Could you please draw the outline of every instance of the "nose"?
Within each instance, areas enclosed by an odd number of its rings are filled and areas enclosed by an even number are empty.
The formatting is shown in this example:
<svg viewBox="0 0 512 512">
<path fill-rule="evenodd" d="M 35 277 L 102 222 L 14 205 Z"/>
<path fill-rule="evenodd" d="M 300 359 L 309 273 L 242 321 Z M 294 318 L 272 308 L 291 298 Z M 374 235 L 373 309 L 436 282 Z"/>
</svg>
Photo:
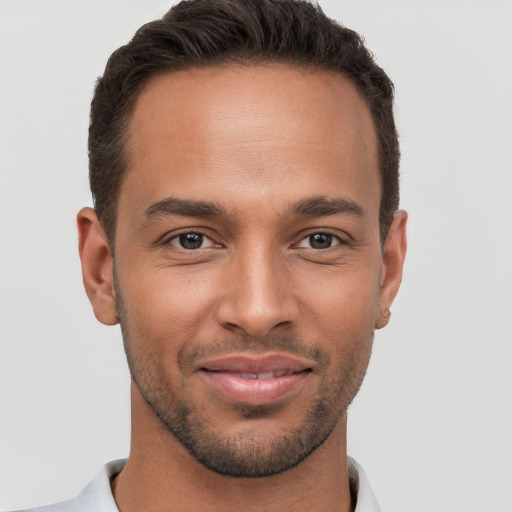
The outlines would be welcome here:
<svg viewBox="0 0 512 512">
<path fill-rule="evenodd" d="M 252 251 L 241 251 L 240 255 L 235 257 L 227 272 L 225 287 L 226 292 L 223 296 L 217 310 L 217 321 L 223 328 L 239 334 L 257 337 L 264 336 L 274 329 L 293 325 L 299 317 L 299 305 L 292 289 L 291 281 L 277 255 L 272 254 L 270 250 L 266 252 L 257 247 Z"/>
</svg>

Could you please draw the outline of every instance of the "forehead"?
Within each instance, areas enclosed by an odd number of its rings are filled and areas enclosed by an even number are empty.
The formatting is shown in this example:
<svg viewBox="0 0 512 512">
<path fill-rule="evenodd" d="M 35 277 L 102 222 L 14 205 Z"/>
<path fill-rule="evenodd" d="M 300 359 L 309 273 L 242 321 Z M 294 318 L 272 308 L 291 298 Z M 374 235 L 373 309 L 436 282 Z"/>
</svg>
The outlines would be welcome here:
<svg viewBox="0 0 512 512">
<path fill-rule="evenodd" d="M 377 140 L 370 111 L 354 85 L 342 75 L 329 72 L 305 70 L 282 65 L 270 65 L 198 68 L 164 74 L 151 79 L 138 97 L 130 123 L 128 147 L 129 169 L 119 197 L 122 203 L 124 188 L 136 189 L 141 208 L 150 200 L 162 199 L 167 195 L 176 195 L 177 191 L 202 199 L 229 201 L 231 188 L 236 187 L 238 193 L 253 197 L 255 190 L 265 197 L 299 194 L 312 188 L 311 195 L 329 195 L 338 185 L 349 194 L 364 196 L 378 208 L 380 200 L 380 177 L 378 169 Z"/>
</svg>

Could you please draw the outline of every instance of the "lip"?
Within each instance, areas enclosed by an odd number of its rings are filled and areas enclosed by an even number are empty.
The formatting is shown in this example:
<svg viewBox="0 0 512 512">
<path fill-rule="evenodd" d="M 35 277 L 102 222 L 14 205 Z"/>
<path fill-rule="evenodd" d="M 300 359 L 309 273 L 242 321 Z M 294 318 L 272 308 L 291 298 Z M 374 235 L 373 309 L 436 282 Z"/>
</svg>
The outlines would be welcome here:
<svg viewBox="0 0 512 512">
<path fill-rule="evenodd" d="M 312 361 L 301 358 L 283 354 L 272 353 L 264 354 L 243 354 L 237 353 L 213 359 L 198 361 L 197 370 L 204 378 L 206 382 L 230 401 L 253 405 L 272 403 L 283 399 L 299 389 L 308 378 L 314 365 Z M 272 373 L 277 373 L 277 376 L 268 376 Z M 263 374 L 260 379 L 257 374 Z"/>
<path fill-rule="evenodd" d="M 285 354 L 271 352 L 262 354 L 250 353 L 236 353 L 210 359 L 199 360 L 196 364 L 197 369 L 205 369 L 211 371 L 218 371 L 252 373 L 274 372 L 283 369 L 288 369 L 294 372 L 300 372 L 311 368 L 316 364 L 311 360 Z"/>
</svg>

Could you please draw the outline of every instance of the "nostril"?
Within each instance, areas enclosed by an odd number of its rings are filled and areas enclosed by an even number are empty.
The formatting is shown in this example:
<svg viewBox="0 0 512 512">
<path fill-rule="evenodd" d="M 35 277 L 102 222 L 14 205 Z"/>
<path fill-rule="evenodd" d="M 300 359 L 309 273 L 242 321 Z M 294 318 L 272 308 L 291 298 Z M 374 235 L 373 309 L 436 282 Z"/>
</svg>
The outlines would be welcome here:
<svg viewBox="0 0 512 512">
<path fill-rule="evenodd" d="M 239 296 L 228 297 L 220 303 L 216 313 L 216 318 L 219 324 L 225 329 L 243 335 L 258 337 L 264 336 L 273 330 L 283 330 L 289 328 L 298 318 L 298 308 L 295 304 L 292 308 L 286 300 L 264 300 L 265 297 L 258 299 L 253 292 L 249 297 L 237 297 Z"/>
</svg>

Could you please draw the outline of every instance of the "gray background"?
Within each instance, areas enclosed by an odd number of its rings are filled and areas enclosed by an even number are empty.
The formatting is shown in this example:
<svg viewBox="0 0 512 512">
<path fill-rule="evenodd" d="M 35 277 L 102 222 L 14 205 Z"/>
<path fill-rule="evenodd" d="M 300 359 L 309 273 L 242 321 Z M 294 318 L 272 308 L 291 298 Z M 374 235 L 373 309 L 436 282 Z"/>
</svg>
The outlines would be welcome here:
<svg viewBox="0 0 512 512">
<path fill-rule="evenodd" d="M 366 381 L 349 414 L 349 452 L 364 466 L 383 509 L 396 512 L 421 511 L 508 512 L 512 510 L 512 339 L 510 325 L 512 314 L 512 99 L 512 1 L 457 0 L 424 2 L 400 0 L 325 0 L 320 3 L 328 13 L 366 36 L 367 43 L 395 82 L 397 93 L 397 117 L 402 143 L 403 205 L 410 213 L 410 246 L 403 287 L 395 304 L 391 325 L 377 334 L 373 358 Z M 127 40 L 142 23 L 164 14 L 170 3 L 160 0 L 3 0 L 0 4 L 0 507 L 6 509 L 61 500 L 77 493 L 106 461 L 127 455 L 129 443 L 129 381 L 118 327 L 108 328 L 96 323 L 82 287 L 74 218 L 79 207 L 90 204 L 87 181 L 86 136 L 92 87 L 110 52 Z"/>
</svg>

